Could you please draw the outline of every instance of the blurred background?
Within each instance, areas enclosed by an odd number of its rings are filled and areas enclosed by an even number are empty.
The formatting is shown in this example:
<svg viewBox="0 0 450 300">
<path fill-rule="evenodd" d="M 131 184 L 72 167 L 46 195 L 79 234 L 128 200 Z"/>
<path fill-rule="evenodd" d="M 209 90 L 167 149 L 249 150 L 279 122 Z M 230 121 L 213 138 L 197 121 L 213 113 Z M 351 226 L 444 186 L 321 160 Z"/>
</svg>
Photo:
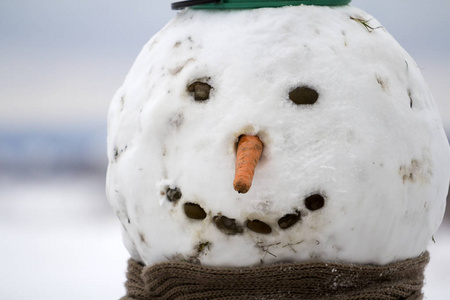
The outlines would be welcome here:
<svg viewBox="0 0 450 300">
<path fill-rule="evenodd" d="M 144 44 L 176 14 L 170 10 L 170 1 L 136 0 L 132 1 L 82 0 L 1 0 L 0 5 L 0 256 L 0 299 L 16 300 L 29 299 L 81 299 L 88 300 L 117 299 L 124 294 L 125 269 L 128 255 L 121 243 L 120 227 L 107 202 L 104 191 L 106 166 L 106 116 L 109 103 Z M 359 7 L 376 17 L 416 60 L 434 95 L 441 112 L 448 135 L 450 131 L 450 20 L 450 0 L 383 0 L 373 1 L 353 0 L 352 5 Z M 450 292 L 450 225 L 447 220 L 435 237 L 436 242 L 430 246 L 432 260 L 427 270 L 425 288 L 427 299 L 448 299 Z"/>
</svg>

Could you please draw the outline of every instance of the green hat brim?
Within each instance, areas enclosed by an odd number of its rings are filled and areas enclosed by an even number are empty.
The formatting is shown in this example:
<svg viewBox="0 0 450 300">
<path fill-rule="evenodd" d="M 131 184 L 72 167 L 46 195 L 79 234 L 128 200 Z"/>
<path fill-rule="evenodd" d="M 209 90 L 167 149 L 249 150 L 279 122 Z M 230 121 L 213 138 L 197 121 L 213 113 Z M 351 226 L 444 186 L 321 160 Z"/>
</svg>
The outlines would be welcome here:
<svg viewBox="0 0 450 300">
<path fill-rule="evenodd" d="M 269 0 L 221 0 L 214 3 L 191 5 L 187 3 L 191 1 L 185 1 L 187 5 L 184 7 L 190 6 L 194 9 L 249 9 L 269 7 L 297 6 L 302 5 L 330 6 L 341 6 L 349 4 L 352 0 L 283 0 L 279 1 Z M 179 2 L 180 5 L 184 2 Z M 174 9 L 178 9 L 172 6 Z"/>
</svg>

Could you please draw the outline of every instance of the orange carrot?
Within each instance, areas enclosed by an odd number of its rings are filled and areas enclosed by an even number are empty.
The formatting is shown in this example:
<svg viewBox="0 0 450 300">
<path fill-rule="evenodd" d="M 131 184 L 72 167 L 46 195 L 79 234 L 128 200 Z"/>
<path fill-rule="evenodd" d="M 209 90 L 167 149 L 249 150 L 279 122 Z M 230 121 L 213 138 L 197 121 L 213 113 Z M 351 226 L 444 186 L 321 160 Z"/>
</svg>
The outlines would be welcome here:
<svg viewBox="0 0 450 300">
<path fill-rule="evenodd" d="M 246 193 L 250 189 L 252 182 L 256 166 L 261 156 L 263 149 L 263 144 L 261 140 L 256 136 L 252 136 L 244 135 L 239 138 L 236 157 L 235 176 L 233 184 L 234 185 L 234 189 L 240 193 Z"/>
</svg>

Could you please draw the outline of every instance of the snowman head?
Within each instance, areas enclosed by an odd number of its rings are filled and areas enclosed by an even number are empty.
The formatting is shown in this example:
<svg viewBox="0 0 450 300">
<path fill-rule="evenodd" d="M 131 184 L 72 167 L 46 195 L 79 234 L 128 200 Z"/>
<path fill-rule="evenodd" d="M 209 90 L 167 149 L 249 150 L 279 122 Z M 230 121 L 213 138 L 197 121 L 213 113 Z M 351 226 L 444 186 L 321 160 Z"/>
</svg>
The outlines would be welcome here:
<svg viewBox="0 0 450 300">
<path fill-rule="evenodd" d="M 149 265 L 168 260 L 196 261 L 206 265 L 246 266 L 261 263 L 314 260 L 381 264 L 417 256 L 424 251 L 442 220 L 450 174 L 450 153 L 436 107 L 416 64 L 375 19 L 358 9 L 349 6 L 337 7 L 296 6 L 290 7 L 232 11 L 185 10 L 179 14 L 145 46 L 113 101 L 109 111 L 107 195 L 123 225 L 124 241 L 133 258 Z M 260 149 L 250 188 L 245 191 L 234 186 L 239 143 L 248 138 Z"/>
</svg>

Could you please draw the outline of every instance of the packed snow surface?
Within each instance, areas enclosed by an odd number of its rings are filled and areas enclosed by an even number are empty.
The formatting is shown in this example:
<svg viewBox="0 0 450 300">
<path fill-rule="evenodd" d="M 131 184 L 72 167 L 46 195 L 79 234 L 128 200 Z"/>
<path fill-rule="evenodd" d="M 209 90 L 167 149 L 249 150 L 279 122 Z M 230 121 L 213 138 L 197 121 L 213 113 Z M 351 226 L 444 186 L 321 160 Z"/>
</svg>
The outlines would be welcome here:
<svg viewBox="0 0 450 300">
<path fill-rule="evenodd" d="M 442 220 L 450 175 L 450 151 L 436 106 L 415 62 L 372 16 L 352 6 L 334 7 L 297 6 L 235 11 L 183 10 L 145 46 L 112 102 L 109 114 L 107 196 L 123 225 L 124 242 L 132 257 L 148 265 L 169 260 L 186 260 L 214 266 L 242 266 L 283 261 L 323 261 L 383 264 L 418 256 L 426 249 Z M 241 195 L 233 189 L 237 141 L 241 135 L 256 135 L 263 141 L 264 149 L 249 192 Z M 304 96 L 312 101 L 302 105 Z"/>
</svg>

